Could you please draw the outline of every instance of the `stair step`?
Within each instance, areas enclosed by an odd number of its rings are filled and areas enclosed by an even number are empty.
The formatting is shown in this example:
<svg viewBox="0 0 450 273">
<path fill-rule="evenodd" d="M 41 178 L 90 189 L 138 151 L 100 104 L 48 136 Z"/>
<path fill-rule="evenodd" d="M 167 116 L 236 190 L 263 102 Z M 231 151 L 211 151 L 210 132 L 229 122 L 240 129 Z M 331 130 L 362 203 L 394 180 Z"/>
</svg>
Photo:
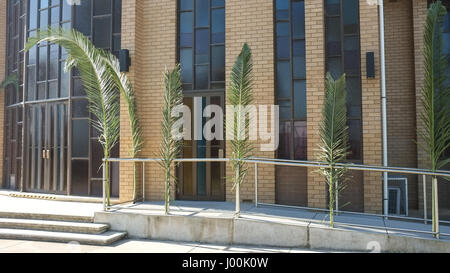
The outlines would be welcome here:
<svg viewBox="0 0 450 273">
<path fill-rule="evenodd" d="M 122 232 L 108 231 L 101 234 L 92 234 L 70 233 L 65 232 L 43 231 L 38 230 L 16 229 L 10 229 L 0 228 L 0 239 L 25 240 L 56 242 L 66 243 L 73 242 L 78 242 L 79 244 L 94 245 L 109 245 L 117 241 L 122 239 L 127 236 L 127 232 Z"/>
<path fill-rule="evenodd" d="M 85 223 L 76 222 L 56 221 L 28 219 L 4 218 L 0 218 L 0 228 L 13 229 L 22 229 L 35 230 L 50 231 L 67 232 L 76 233 L 99 234 L 104 232 L 109 229 L 109 225 L 105 224 Z"/>
<path fill-rule="evenodd" d="M 94 216 L 72 215 L 51 214 L 35 213 L 13 212 L 4 212 L 0 211 L 0 218 L 25 219 L 41 220 L 62 221 L 72 222 L 89 223 L 93 223 L 94 219 Z"/>
</svg>

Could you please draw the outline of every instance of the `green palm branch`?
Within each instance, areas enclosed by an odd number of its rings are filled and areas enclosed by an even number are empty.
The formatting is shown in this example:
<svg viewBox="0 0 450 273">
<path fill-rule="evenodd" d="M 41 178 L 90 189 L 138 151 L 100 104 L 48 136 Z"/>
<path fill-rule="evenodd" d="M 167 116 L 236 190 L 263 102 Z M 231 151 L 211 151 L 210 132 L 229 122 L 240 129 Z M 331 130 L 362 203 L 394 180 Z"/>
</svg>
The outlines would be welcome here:
<svg viewBox="0 0 450 273">
<path fill-rule="evenodd" d="M 320 141 L 318 145 L 318 160 L 328 163 L 330 167 L 319 169 L 319 173 L 325 178 L 329 188 L 329 199 L 330 221 L 330 225 L 334 227 L 334 213 L 335 197 L 343 187 L 343 183 L 337 183 L 344 178 L 347 169 L 335 168 L 336 164 L 345 161 L 349 152 L 347 118 L 346 95 L 346 87 L 345 74 L 335 81 L 331 74 L 327 72 L 326 81 L 325 97 L 322 112 L 322 120 L 320 126 L 319 133 Z"/>
<path fill-rule="evenodd" d="M 443 158 L 444 152 L 450 148 L 450 109 L 448 106 L 450 102 L 450 89 L 444 85 L 449 76 L 444 74 L 447 63 L 442 47 L 443 19 L 447 11 L 440 1 L 431 4 L 428 11 L 425 25 L 424 40 L 424 69 L 425 73 L 424 80 L 424 85 L 421 93 L 422 97 L 421 100 L 423 107 L 420 118 L 425 130 L 419 130 L 418 135 L 424 141 L 418 145 L 427 153 L 431 171 L 435 171 L 443 167 L 450 162 L 450 158 Z M 433 232 L 438 232 L 437 223 L 438 219 L 437 210 L 435 206 L 437 195 L 437 177 L 434 176 L 432 186 L 432 200 Z"/>
<path fill-rule="evenodd" d="M 137 111 L 137 106 L 135 96 L 135 92 L 131 83 L 125 73 L 120 72 L 120 63 L 114 55 L 107 51 L 103 51 L 103 54 L 108 65 L 111 75 L 112 80 L 114 81 L 116 86 L 119 90 L 126 103 L 129 117 L 129 124 L 131 129 L 132 139 L 132 148 L 129 155 L 133 158 L 136 158 L 141 150 L 143 145 L 142 132 Z M 136 161 L 133 164 L 133 201 L 136 201 L 137 197 L 137 192 Z"/>
<path fill-rule="evenodd" d="M 68 71 L 75 66 L 80 72 L 81 77 L 89 103 L 89 110 L 95 117 L 91 120 L 92 126 L 100 132 L 99 141 L 104 149 L 104 158 L 108 158 L 112 149 L 118 142 L 120 131 L 120 115 L 119 92 L 113 80 L 109 69 L 104 57 L 104 52 L 98 49 L 91 43 L 87 37 L 75 30 L 65 30 L 61 28 L 44 30 L 38 31 L 37 36 L 29 38 L 26 46 L 26 50 L 30 49 L 34 46 L 45 41 L 59 45 L 66 49 L 68 56 L 65 65 L 65 70 Z M 109 164 L 105 162 L 105 179 L 107 195 L 107 205 L 110 206 L 109 168 Z"/>
<path fill-rule="evenodd" d="M 181 79 L 180 66 L 178 65 L 171 71 L 166 70 L 164 74 L 165 91 L 164 94 L 164 105 L 162 111 L 162 120 L 161 124 L 162 128 L 162 141 L 160 145 L 160 159 L 161 157 L 160 166 L 164 169 L 165 179 L 165 188 L 164 192 L 165 202 L 165 213 L 169 214 L 170 197 L 171 181 L 172 176 L 175 179 L 171 174 L 171 168 L 173 165 L 174 161 L 180 153 L 182 148 L 182 141 L 177 139 L 172 136 L 174 125 L 180 117 L 175 117 L 171 114 L 175 108 L 181 106 L 183 102 L 182 86 Z"/>
<path fill-rule="evenodd" d="M 251 157 L 253 147 L 248 135 L 249 127 L 249 120 L 245 115 L 245 108 L 253 103 L 252 89 L 253 79 L 252 73 L 253 69 L 251 48 L 245 43 L 233 66 L 231 73 L 228 92 L 228 103 L 236 108 L 234 114 L 231 118 L 232 123 L 227 122 L 227 125 L 233 124 L 233 128 L 227 128 L 232 130 L 232 138 L 230 141 L 231 153 L 230 164 L 235 175 L 233 181 L 236 192 L 236 217 L 239 217 L 240 211 L 240 198 L 239 194 L 240 186 L 243 182 L 248 171 L 248 167 L 245 161 Z"/>
<path fill-rule="evenodd" d="M 7 76 L 0 84 L 0 90 L 4 89 L 5 88 L 10 85 L 13 85 L 18 93 L 19 91 L 19 81 L 17 76 L 18 75 L 14 73 Z"/>
</svg>

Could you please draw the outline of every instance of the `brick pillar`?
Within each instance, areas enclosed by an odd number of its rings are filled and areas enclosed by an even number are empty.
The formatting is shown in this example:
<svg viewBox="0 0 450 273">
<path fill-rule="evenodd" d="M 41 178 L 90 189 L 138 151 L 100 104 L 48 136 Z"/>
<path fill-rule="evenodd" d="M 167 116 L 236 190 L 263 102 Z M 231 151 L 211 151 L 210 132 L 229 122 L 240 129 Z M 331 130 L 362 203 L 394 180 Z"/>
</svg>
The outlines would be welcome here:
<svg viewBox="0 0 450 273">
<path fill-rule="evenodd" d="M 6 65 L 6 28 L 7 6 L 7 2 L 7 0 L 0 1 L 0 60 L 0 82 L 4 80 L 5 75 Z M 2 109 L 0 116 L 0 159 L 1 157 L 0 164 L 0 185 L 2 184 L 3 178 L 3 163 L 4 131 L 4 102 L 5 94 L 4 90 L 0 90 L 0 109 Z"/>
<path fill-rule="evenodd" d="M 163 72 L 166 66 L 170 69 L 174 67 L 176 60 L 176 0 L 159 1 L 155 0 L 140 1 L 136 0 L 128 0 L 122 2 L 122 48 L 130 50 L 132 63 L 128 74 L 133 83 L 136 93 L 138 112 L 141 123 L 144 145 L 140 157 L 149 158 L 157 157 L 161 136 L 160 126 L 164 87 L 163 78 Z M 163 200 L 164 194 L 164 186 L 163 171 L 157 163 L 146 163 L 145 200 Z M 132 197 L 133 173 L 131 164 L 122 164 L 120 171 L 120 201 L 127 201 Z M 126 106 L 122 100 L 121 107 L 121 157 L 129 157 L 129 148 L 131 144 L 131 137 Z M 142 185 L 139 178 L 138 188 L 140 192 Z"/>
<path fill-rule="evenodd" d="M 382 129 L 380 72 L 379 23 L 378 5 L 369 5 L 366 0 L 360 0 L 360 23 L 361 45 L 361 66 L 362 88 L 362 110 L 363 130 L 362 134 L 363 140 L 363 163 L 366 165 L 382 165 Z M 383 197 L 382 174 L 378 172 L 364 172 L 364 211 L 370 213 L 382 213 Z M 372 79 L 367 79 L 366 65 L 366 52 L 375 52 L 375 65 L 376 77 Z"/>
<path fill-rule="evenodd" d="M 321 111 L 324 98 L 325 80 L 325 40 L 324 5 L 323 1 L 305 1 L 305 24 L 306 46 L 306 55 L 307 99 L 307 159 L 314 162 L 317 158 L 317 145 L 319 141 L 319 137 L 318 132 L 321 119 Z M 325 180 L 318 173 L 313 173 L 314 169 L 308 167 L 308 179 L 307 183 L 308 199 L 308 207 L 327 208 L 327 192 Z"/>
<path fill-rule="evenodd" d="M 252 49 L 254 70 L 253 68 L 254 83 L 253 88 L 254 104 L 259 105 L 273 105 L 275 100 L 274 85 L 274 42 L 273 1 L 269 1 L 249 0 L 245 1 L 237 0 L 226 0 L 226 78 L 228 82 L 232 67 L 245 42 L 247 42 Z M 258 169 L 258 177 L 259 181 L 258 192 L 258 197 L 260 202 L 275 203 L 275 167 L 271 165 L 260 165 Z M 241 196 L 242 200 L 254 200 L 254 167 L 250 166 L 248 177 L 241 187 Z M 226 184 L 226 197 L 227 201 L 232 201 L 235 197 L 235 193 L 232 189 L 233 184 L 231 180 L 227 179 Z M 262 157 L 275 158 L 275 152 L 261 152 L 257 141 L 255 144 L 254 156 Z M 233 175 L 230 167 L 228 165 L 226 174 L 228 178 Z M 226 153 L 226 157 L 230 157 L 230 146 L 227 144 Z"/>
</svg>

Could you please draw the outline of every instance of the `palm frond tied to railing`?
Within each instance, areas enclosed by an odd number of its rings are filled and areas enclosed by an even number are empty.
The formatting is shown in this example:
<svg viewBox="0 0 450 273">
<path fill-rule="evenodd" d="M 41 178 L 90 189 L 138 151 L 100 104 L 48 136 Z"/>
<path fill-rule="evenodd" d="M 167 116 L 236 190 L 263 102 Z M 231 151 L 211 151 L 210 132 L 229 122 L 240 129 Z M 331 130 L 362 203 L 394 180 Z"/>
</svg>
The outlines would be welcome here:
<svg viewBox="0 0 450 273">
<path fill-rule="evenodd" d="M 91 122 L 95 129 L 100 132 L 99 141 L 103 148 L 104 154 L 104 158 L 109 158 L 111 151 L 118 141 L 120 133 L 120 117 L 119 90 L 113 79 L 110 67 L 104 57 L 106 54 L 103 50 L 97 49 L 87 37 L 75 30 L 67 30 L 60 28 L 50 28 L 46 31 L 40 30 L 35 37 L 30 37 L 26 45 L 27 51 L 38 44 L 44 42 L 48 42 L 60 45 L 66 50 L 68 55 L 66 60 L 64 69 L 69 72 L 74 66 L 79 70 L 81 77 L 89 103 L 89 110 L 93 115 Z M 108 207 L 110 204 L 109 162 L 104 162 L 104 179 Z"/>
<path fill-rule="evenodd" d="M 171 173 L 171 169 L 182 148 L 182 140 L 175 138 L 172 134 L 174 131 L 174 124 L 182 117 L 177 117 L 172 114 L 174 109 L 181 106 L 183 103 L 183 99 L 181 79 L 180 66 L 178 65 L 171 71 L 166 70 L 164 74 L 165 91 L 164 94 L 164 105 L 162 111 L 162 120 L 161 124 L 162 130 L 162 141 L 160 145 L 160 158 L 163 159 L 159 162 L 164 170 L 165 186 L 164 192 L 165 204 L 165 213 L 169 215 L 170 209 L 170 192 L 172 185 L 171 178 L 176 179 Z"/>
<path fill-rule="evenodd" d="M 330 218 L 330 225 L 334 227 L 334 209 L 336 198 L 343 186 L 343 181 L 347 168 L 336 168 L 336 164 L 344 162 L 349 152 L 348 134 L 346 98 L 346 85 L 345 74 L 335 81 L 329 72 L 326 77 L 326 85 L 324 102 L 322 112 L 322 120 L 320 126 L 319 133 L 320 141 L 318 145 L 318 157 L 319 161 L 328 163 L 330 167 L 323 167 L 319 169 L 319 173 L 323 175 L 328 185 Z"/>
<path fill-rule="evenodd" d="M 253 103 L 252 89 L 253 81 L 253 70 L 252 55 L 250 47 L 245 43 L 240 54 L 237 58 L 232 69 L 229 84 L 228 95 L 228 104 L 236 108 L 233 116 L 227 118 L 227 130 L 231 130 L 232 139 L 230 141 L 231 154 L 230 163 L 234 174 L 233 181 L 236 194 L 236 217 L 239 217 L 240 209 L 240 186 L 243 182 L 248 171 L 247 165 L 245 161 L 251 157 L 253 149 L 248 133 L 250 124 L 246 114 L 245 108 Z M 229 128 L 230 124 L 234 127 Z"/>
<path fill-rule="evenodd" d="M 450 148 L 450 91 L 449 86 L 445 86 L 445 82 L 450 78 L 446 73 L 447 62 L 443 50 L 443 19 L 447 12 L 446 8 L 442 5 L 441 0 L 431 4 L 427 14 L 424 36 L 424 85 L 421 94 L 421 100 L 423 107 L 420 117 L 424 130 L 418 130 L 418 136 L 424 143 L 418 142 L 418 145 L 428 154 L 429 166 L 433 172 L 443 167 L 450 162 L 450 158 L 443 158 L 445 151 Z M 432 203 L 433 231 L 438 236 L 439 232 L 437 222 L 439 220 L 437 200 L 438 196 L 437 191 L 437 176 L 432 176 Z"/>
</svg>

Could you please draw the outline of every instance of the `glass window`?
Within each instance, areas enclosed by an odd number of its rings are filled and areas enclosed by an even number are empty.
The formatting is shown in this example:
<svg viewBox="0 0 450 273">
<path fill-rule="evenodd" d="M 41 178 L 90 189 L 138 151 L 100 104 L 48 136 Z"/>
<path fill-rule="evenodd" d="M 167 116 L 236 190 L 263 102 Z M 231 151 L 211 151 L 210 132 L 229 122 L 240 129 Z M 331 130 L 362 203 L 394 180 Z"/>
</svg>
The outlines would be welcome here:
<svg viewBox="0 0 450 273">
<path fill-rule="evenodd" d="M 111 17 L 102 17 L 98 18 L 94 18 L 93 20 L 94 30 L 94 38 L 93 40 L 96 47 L 106 49 L 111 49 L 112 38 L 111 21 Z"/>
<path fill-rule="evenodd" d="M 361 108 L 361 73 L 360 64 L 361 60 L 359 28 L 359 0 L 326 0 L 326 62 L 327 72 L 330 72 L 334 78 L 339 78 L 345 71 L 347 78 L 347 110 L 349 123 L 351 154 L 347 159 L 356 160 L 362 160 L 361 149 L 361 141 L 362 137 L 361 128 L 362 113 Z"/>
<path fill-rule="evenodd" d="M 89 134 L 89 120 L 87 119 L 82 119 L 78 120 L 73 120 L 72 129 L 72 157 L 76 157 L 81 158 L 88 157 Z"/>
<path fill-rule="evenodd" d="M 224 89 L 225 83 L 225 52 L 224 48 L 225 38 L 225 1 L 221 0 L 178 0 L 179 12 L 178 16 L 179 32 L 179 40 L 178 44 L 179 50 L 179 60 L 181 68 L 183 87 L 184 90 L 199 90 Z"/>
<path fill-rule="evenodd" d="M 280 142 L 278 152 L 278 157 L 285 159 L 303 160 L 306 159 L 306 63 L 305 56 L 306 52 L 305 43 L 305 16 L 304 1 L 296 0 L 276 0 L 276 20 L 275 24 L 276 46 L 276 96 L 279 107 L 280 115 Z"/>
</svg>

